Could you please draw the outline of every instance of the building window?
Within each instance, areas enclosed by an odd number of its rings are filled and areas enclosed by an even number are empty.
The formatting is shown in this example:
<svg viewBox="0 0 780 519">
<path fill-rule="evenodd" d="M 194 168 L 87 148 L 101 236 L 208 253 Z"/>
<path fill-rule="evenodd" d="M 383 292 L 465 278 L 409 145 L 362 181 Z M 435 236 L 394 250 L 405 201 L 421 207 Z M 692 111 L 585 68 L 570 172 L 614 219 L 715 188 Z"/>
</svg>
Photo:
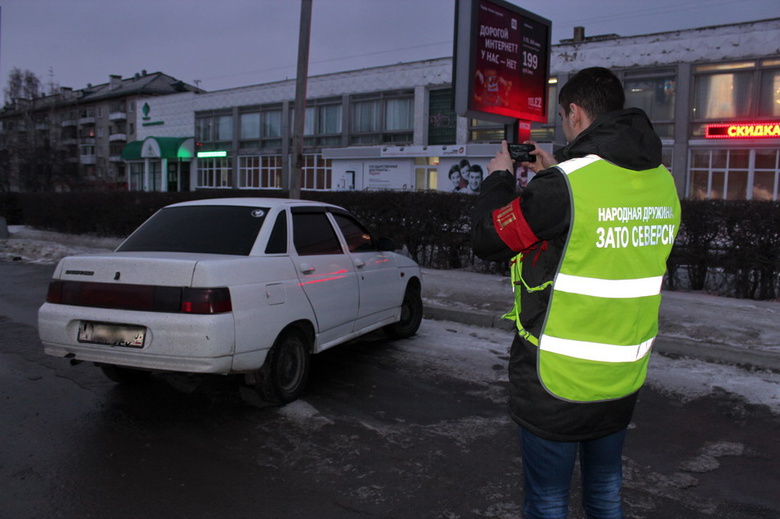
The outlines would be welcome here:
<svg viewBox="0 0 780 519">
<path fill-rule="evenodd" d="M 439 161 L 438 157 L 419 157 L 414 159 L 415 169 L 415 189 L 418 191 L 432 190 L 434 191 L 438 189 L 438 165 Z"/>
<path fill-rule="evenodd" d="M 352 130 L 356 133 L 374 133 L 379 132 L 380 128 L 381 112 L 381 105 L 379 100 L 367 101 L 357 102 L 352 104 Z"/>
<path fill-rule="evenodd" d="M 262 111 L 260 115 L 261 131 L 261 147 L 266 148 L 282 148 L 282 142 L 281 138 L 282 132 L 281 126 L 282 116 L 282 112 L 280 108 L 279 110 L 272 110 Z"/>
<path fill-rule="evenodd" d="M 693 116 L 694 120 L 717 120 L 750 117 L 753 113 L 753 101 L 755 97 L 755 72 L 755 61 L 741 63 L 701 65 L 695 68 Z"/>
<path fill-rule="evenodd" d="M 752 199 L 765 201 L 780 200 L 777 195 L 780 188 L 780 150 L 774 149 L 760 149 L 755 151 L 755 157 L 752 186 Z"/>
<path fill-rule="evenodd" d="M 499 123 L 492 122 L 475 119 L 471 119 L 469 122 L 469 141 L 474 142 L 501 142 L 505 137 L 506 133 L 505 126 Z"/>
<path fill-rule="evenodd" d="M 214 141 L 232 141 L 233 135 L 233 117 L 228 115 L 216 117 Z"/>
<path fill-rule="evenodd" d="M 240 148 L 271 148 L 278 149 L 282 147 L 281 134 L 281 117 L 282 113 L 281 109 L 264 109 L 256 108 L 254 111 L 242 113 L 239 120 L 240 126 Z"/>
<path fill-rule="evenodd" d="M 203 151 L 218 149 L 223 148 L 232 144 L 233 136 L 233 116 L 225 114 L 206 114 L 204 115 L 196 115 L 196 139 L 200 144 Z"/>
<path fill-rule="evenodd" d="M 456 141 L 457 117 L 452 107 L 452 89 L 447 89 L 443 90 L 436 90 L 430 91 L 429 96 L 428 141 L 428 145 L 443 145 L 454 144 Z"/>
<path fill-rule="evenodd" d="M 398 131 L 413 130 L 414 125 L 413 112 L 413 98 L 407 97 L 408 98 L 392 99 L 387 100 L 385 106 L 385 129 L 389 131 Z"/>
<path fill-rule="evenodd" d="M 209 117 L 205 117 L 203 118 L 196 118 L 196 140 L 201 143 L 212 142 L 212 119 Z"/>
<path fill-rule="evenodd" d="M 780 164 L 778 160 L 778 150 L 772 149 L 705 149 L 703 150 L 691 150 L 691 165 L 689 169 L 688 198 L 695 199 L 754 200 L 778 200 L 778 177 L 780 173 Z"/>
<path fill-rule="evenodd" d="M 382 144 L 386 143 L 409 144 L 413 141 L 414 113 L 414 101 L 413 92 L 387 93 L 353 97 L 351 101 L 351 144 Z"/>
<path fill-rule="evenodd" d="M 231 171 L 232 165 L 230 158 L 216 158 L 212 159 L 198 159 L 198 187 L 211 188 L 228 188 L 232 187 Z"/>
<path fill-rule="evenodd" d="M 240 115 L 240 138 L 242 141 L 249 140 L 259 140 L 260 136 L 260 112 L 254 112 L 252 113 L 244 113 Z"/>
<path fill-rule="evenodd" d="M 264 156 L 243 156 L 239 157 L 239 187 L 244 188 L 267 189 L 282 189 L 282 163 L 281 156 L 271 155 Z"/>
<path fill-rule="evenodd" d="M 129 165 L 130 172 L 128 189 L 131 191 L 139 191 L 143 189 L 144 163 L 140 162 L 131 162 Z"/>
<path fill-rule="evenodd" d="M 337 146 L 341 144 L 342 136 L 342 106 L 339 98 L 339 102 L 334 104 L 332 100 L 317 100 L 309 102 L 309 106 L 306 107 L 304 126 L 305 145 L 310 147 L 323 146 Z M 294 110 L 291 110 L 291 117 L 294 122 Z M 294 129 L 294 124 L 291 124 L 289 128 Z"/>
<path fill-rule="evenodd" d="M 768 70 L 764 70 L 761 74 L 760 93 L 759 97 L 760 99 L 759 116 L 768 117 L 780 117 L 780 68 Z M 766 62 L 775 66 L 780 66 L 780 60 L 776 60 L 771 62 Z"/>
<path fill-rule="evenodd" d="M 301 176 L 301 189 L 312 190 L 330 190 L 332 185 L 331 179 L 332 175 L 332 165 L 330 159 L 323 159 L 321 155 L 317 154 L 307 154 L 303 156 L 303 162 Z"/>
<path fill-rule="evenodd" d="M 715 63 L 696 66 L 694 70 L 694 94 L 691 136 L 702 137 L 705 132 L 706 124 L 736 121 L 771 119 L 780 116 L 780 59 L 766 59 L 759 62 L 754 60 L 732 63 Z"/>
<path fill-rule="evenodd" d="M 674 138 L 674 118 L 676 95 L 676 77 L 673 70 L 666 74 L 655 77 L 635 77 L 637 73 L 632 73 L 630 77 L 624 78 L 624 88 L 626 100 L 625 107 L 636 107 L 644 110 L 652 122 L 656 133 L 662 138 Z M 657 74 L 664 71 L 656 71 Z"/>
<path fill-rule="evenodd" d="M 317 106 L 310 106 L 306 108 L 305 126 L 304 133 L 305 136 L 336 134 L 340 134 L 342 130 L 342 115 L 341 104 L 337 105 Z"/>
<path fill-rule="evenodd" d="M 342 124 L 342 116 L 341 99 L 336 103 L 331 99 L 320 99 L 307 102 L 303 126 L 304 145 L 309 147 L 326 146 L 341 146 Z M 290 113 L 290 136 L 295 130 L 295 108 Z"/>
</svg>

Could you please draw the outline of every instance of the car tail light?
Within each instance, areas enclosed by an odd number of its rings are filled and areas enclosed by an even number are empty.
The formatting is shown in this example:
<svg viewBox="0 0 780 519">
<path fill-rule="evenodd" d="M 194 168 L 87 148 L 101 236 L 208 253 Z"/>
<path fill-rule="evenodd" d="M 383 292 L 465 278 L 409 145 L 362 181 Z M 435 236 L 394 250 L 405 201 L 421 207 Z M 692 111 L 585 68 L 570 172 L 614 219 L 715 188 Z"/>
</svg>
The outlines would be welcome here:
<svg viewBox="0 0 780 519">
<path fill-rule="evenodd" d="M 50 283 L 46 299 L 48 303 L 101 308 L 174 313 L 209 314 L 232 312 L 232 303 L 228 287 L 210 288 L 166 287 L 156 286 L 53 280 Z"/>
<path fill-rule="evenodd" d="M 228 287 L 220 288 L 184 288 L 182 292 L 181 313 L 206 314 L 214 314 L 232 312 L 232 303 Z"/>
<path fill-rule="evenodd" d="M 46 302 L 56 304 L 61 304 L 62 292 L 64 282 L 57 280 L 52 280 L 49 284 L 48 290 L 46 298 Z"/>
</svg>

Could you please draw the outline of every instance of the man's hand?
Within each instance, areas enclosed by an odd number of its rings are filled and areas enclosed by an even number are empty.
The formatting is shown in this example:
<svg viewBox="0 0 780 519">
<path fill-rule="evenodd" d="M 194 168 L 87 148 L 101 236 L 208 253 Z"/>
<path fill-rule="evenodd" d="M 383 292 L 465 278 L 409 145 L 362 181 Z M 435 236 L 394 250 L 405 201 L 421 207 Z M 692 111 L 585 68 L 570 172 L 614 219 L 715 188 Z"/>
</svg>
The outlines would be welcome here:
<svg viewBox="0 0 780 519">
<path fill-rule="evenodd" d="M 553 155 L 539 147 L 534 141 L 525 141 L 524 144 L 532 144 L 536 147 L 530 153 L 538 158 L 535 162 L 522 162 L 521 165 L 536 173 L 556 165 L 557 163 Z"/>
<path fill-rule="evenodd" d="M 491 174 L 496 171 L 502 171 L 506 170 L 514 173 L 514 165 L 508 150 L 508 144 L 506 140 L 502 141 L 501 149 L 487 165 L 488 172 Z"/>
<path fill-rule="evenodd" d="M 529 153 L 537 157 L 536 162 L 522 162 L 517 165 L 522 166 L 536 173 L 553 166 L 557 164 L 553 155 L 539 147 L 534 141 L 525 141 L 524 144 L 533 144 L 535 149 Z M 501 149 L 487 165 L 488 172 L 492 174 L 493 172 L 506 170 L 512 172 L 515 170 L 515 165 L 512 160 L 508 148 L 508 144 L 506 140 L 502 141 Z"/>
</svg>

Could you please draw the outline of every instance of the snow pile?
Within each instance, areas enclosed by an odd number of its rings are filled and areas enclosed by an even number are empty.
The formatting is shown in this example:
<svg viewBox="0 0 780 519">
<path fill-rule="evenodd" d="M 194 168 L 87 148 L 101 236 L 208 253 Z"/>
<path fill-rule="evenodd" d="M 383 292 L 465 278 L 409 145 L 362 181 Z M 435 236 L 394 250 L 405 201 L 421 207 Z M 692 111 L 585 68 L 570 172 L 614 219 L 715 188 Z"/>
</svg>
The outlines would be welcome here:
<svg viewBox="0 0 780 519">
<path fill-rule="evenodd" d="M 42 264 L 57 264 L 59 260 L 68 255 L 100 253 L 113 250 L 124 240 L 120 238 L 109 238 L 89 236 L 71 235 L 31 229 L 23 226 L 7 226 L 11 237 L 0 240 L 0 260 L 11 260 Z"/>
</svg>

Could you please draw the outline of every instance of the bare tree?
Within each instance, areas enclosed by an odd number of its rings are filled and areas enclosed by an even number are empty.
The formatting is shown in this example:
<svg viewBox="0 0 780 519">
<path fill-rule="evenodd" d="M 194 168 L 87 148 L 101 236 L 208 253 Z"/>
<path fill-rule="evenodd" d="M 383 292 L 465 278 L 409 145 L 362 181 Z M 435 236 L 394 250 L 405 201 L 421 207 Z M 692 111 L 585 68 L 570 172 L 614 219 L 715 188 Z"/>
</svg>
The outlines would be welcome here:
<svg viewBox="0 0 780 519">
<path fill-rule="evenodd" d="M 15 66 L 9 74 L 8 84 L 4 91 L 6 103 L 18 108 L 19 102 L 32 102 L 42 96 L 42 85 L 40 79 L 32 72 L 28 70 L 22 70 Z"/>
<path fill-rule="evenodd" d="M 41 80 L 31 71 L 15 68 L 10 72 L 7 86 L 4 91 L 6 104 L 2 112 L 2 129 L 0 133 L 0 190 L 42 191 L 46 189 L 51 180 L 53 172 L 62 165 L 58 164 L 56 150 L 52 148 L 52 144 L 48 131 L 48 112 L 45 106 Z"/>
</svg>

